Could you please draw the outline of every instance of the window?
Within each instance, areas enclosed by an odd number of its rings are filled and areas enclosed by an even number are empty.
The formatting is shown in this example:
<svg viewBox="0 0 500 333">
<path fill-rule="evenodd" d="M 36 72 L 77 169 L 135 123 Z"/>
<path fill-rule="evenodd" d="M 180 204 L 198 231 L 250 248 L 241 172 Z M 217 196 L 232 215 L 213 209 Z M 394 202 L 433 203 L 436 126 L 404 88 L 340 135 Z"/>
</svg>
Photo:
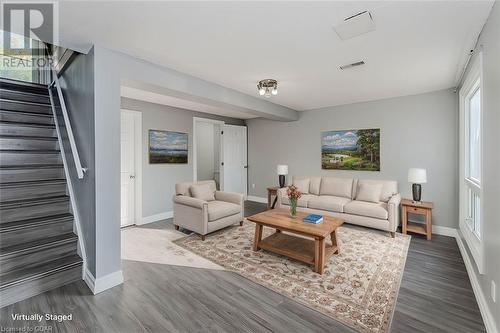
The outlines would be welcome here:
<svg viewBox="0 0 500 333">
<path fill-rule="evenodd" d="M 470 69 L 460 90 L 460 229 L 476 263 L 480 274 L 483 270 L 483 250 L 481 221 L 482 211 L 481 199 L 482 195 L 481 177 L 482 163 L 482 112 L 481 79 L 482 57 L 480 53 L 471 63 Z"/>
</svg>

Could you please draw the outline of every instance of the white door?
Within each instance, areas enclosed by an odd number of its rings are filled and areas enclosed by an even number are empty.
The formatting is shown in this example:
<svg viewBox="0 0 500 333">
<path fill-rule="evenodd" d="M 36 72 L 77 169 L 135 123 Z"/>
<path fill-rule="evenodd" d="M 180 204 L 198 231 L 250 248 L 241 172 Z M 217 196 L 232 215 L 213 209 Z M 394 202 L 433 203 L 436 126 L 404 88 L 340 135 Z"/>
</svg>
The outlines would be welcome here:
<svg viewBox="0 0 500 333">
<path fill-rule="evenodd" d="M 247 195 L 247 127 L 243 126 L 227 125 L 223 125 L 223 133 L 222 137 L 223 141 L 223 151 L 222 158 L 223 162 L 222 169 L 222 189 L 227 192 L 235 192 Z"/>
<path fill-rule="evenodd" d="M 135 222 L 135 149 L 134 145 L 135 131 L 134 115 L 126 112 L 121 112 L 121 225 L 122 227 L 134 224 Z"/>
</svg>

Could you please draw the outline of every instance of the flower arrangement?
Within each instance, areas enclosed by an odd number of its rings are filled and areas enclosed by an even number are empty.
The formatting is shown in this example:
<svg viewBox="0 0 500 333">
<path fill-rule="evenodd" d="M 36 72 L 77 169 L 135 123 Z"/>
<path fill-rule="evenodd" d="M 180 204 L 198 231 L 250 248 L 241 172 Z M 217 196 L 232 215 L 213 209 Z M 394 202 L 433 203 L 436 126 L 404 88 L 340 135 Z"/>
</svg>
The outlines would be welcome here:
<svg viewBox="0 0 500 333">
<path fill-rule="evenodd" d="M 287 195 L 289 199 L 290 203 L 290 216 L 295 217 L 297 213 L 297 204 L 298 200 L 302 195 L 302 194 L 298 189 L 298 188 L 292 185 L 287 188 Z"/>
</svg>

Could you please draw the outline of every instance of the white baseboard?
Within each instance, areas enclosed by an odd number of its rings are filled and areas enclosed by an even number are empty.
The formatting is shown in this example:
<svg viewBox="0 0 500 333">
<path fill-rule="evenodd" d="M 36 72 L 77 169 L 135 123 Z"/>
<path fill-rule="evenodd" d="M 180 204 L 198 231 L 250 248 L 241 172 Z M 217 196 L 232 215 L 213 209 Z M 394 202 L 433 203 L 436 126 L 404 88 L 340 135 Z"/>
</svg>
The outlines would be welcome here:
<svg viewBox="0 0 500 333">
<path fill-rule="evenodd" d="M 456 240 L 466 267 L 467 272 L 481 313 L 486 329 L 488 333 L 499 333 L 499 332 L 496 326 L 494 318 L 490 310 L 485 296 L 481 288 L 478 277 L 474 269 L 473 265 L 474 265 L 467 251 L 464 243 L 460 234 L 457 229 L 456 234 Z"/>
<path fill-rule="evenodd" d="M 432 233 L 435 234 L 452 237 L 457 237 L 457 229 L 455 228 L 441 226 L 433 225 L 432 228 Z"/>
<path fill-rule="evenodd" d="M 139 225 L 155 222 L 167 219 L 173 217 L 173 211 L 169 211 L 165 212 L 149 216 L 145 217 L 143 217 L 141 223 L 136 223 Z"/>
<path fill-rule="evenodd" d="M 260 197 L 256 196 L 248 195 L 247 198 L 248 201 L 258 202 L 261 203 L 266 203 L 267 205 L 267 198 Z"/>
<path fill-rule="evenodd" d="M 85 273 L 84 280 L 94 295 L 116 286 L 123 283 L 124 279 L 123 280 L 123 275 L 121 270 L 107 275 L 103 277 L 96 280 L 90 271 L 86 270 Z"/>
</svg>

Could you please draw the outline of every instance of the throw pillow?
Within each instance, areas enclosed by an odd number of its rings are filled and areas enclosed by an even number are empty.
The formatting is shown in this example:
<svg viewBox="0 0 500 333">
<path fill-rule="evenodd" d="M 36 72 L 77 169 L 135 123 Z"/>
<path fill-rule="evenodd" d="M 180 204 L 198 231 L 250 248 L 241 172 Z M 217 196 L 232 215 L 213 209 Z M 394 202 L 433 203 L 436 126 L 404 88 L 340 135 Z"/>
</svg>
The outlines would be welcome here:
<svg viewBox="0 0 500 333">
<path fill-rule="evenodd" d="M 356 200 L 370 202 L 379 203 L 380 201 L 382 190 L 382 184 L 361 184 L 358 188 L 357 197 L 356 195 Z"/>
<path fill-rule="evenodd" d="M 191 196 L 197 199 L 203 200 L 206 201 L 214 201 L 215 199 L 214 193 L 211 188 L 209 184 L 202 184 L 198 185 L 191 185 L 190 188 Z"/>
<path fill-rule="evenodd" d="M 298 188 L 298 189 L 302 194 L 306 194 L 309 193 L 309 184 L 310 180 L 307 178 L 305 179 L 294 179 L 293 181 L 293 185 Z"/>
</svg>

